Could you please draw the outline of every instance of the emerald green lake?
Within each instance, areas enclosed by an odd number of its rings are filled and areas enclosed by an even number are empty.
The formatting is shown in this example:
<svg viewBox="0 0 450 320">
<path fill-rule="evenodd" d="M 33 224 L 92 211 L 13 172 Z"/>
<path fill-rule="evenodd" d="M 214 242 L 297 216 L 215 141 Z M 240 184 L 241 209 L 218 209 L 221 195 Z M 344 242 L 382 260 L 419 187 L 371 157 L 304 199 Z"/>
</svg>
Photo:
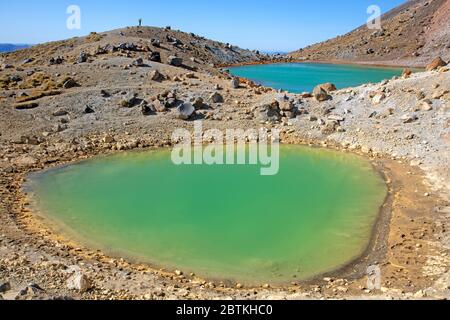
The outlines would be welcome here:
<svg viewBox="0 0 450 320">
<path fill-rule="evenodd" d="M 38 210 L 58 231 L 79 242 L 117 257 L 123 257 L 169 270 L 177 269 L 207 278 L 221 280 L 233 280 L 251 284 L 279 283 L 308 278 L 338 269 L 360 256 L 368 246 L 377 217 L 387 192 L 386 184 L 369 162 L 355 155 L 299 146 L 280 146 L 280 172 L 274 176 L 260 176 L 260 166 L 248 165 L 190 165 L 175 166 L 171 161 L 169 150 L 119 154 L 95 159 L 30 175 L 27 189 L 33 196 L 33 202 Z"/>
<path fill-rule="evenodd" d="M 277 89 L 283 89 L 293 93 L 310 92 L 319 84 L 330 82 L 334 83 L 338 89 L 357 86 L 371 82 L 376 83 L 402 74 L 402 69 L 352 65 L 321 64 L 313 63 L 282 63 L 275 64 L 244 66 L 229 68 L 231 74 L 237 76 L 249 79 L 265 86 Z"/>
</svg>

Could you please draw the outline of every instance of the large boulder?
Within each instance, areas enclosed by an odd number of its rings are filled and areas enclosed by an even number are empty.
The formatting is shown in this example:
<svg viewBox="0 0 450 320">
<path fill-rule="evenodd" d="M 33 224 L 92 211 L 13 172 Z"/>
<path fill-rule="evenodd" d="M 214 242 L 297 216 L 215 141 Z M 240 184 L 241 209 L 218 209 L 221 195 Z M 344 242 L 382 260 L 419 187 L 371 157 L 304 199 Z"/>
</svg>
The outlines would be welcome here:
<svg viewBox="0 0 450 320">
<path fill-rule="evenodd" d="M 337 90 L 336 86 L 332 83 L 323 83 L 325 84 L 321 84 L 316 87 L 317 88 L 321 88 L 327 92 L 328 93 L 332 92 Z"/>
<path fill-rule="evenodd" d="M 282 116 L 280 112 L 279 105 L 277 101 L 272 102 L 272 103 L 259 106 L 256 111 L 255 117 L 261 121 L 265 122 L 269 122 L 273 123 L 277 122 L 281 120 Z"/>
<path fill-rule="evenodd" d="M 162 82 L 161 81 L 165 80 L 165 76 L 158 71 L 159 70 L 155 70 L 150 73 L 150 80 L 158 82 Z"/>
<path fill-rule="evenodd" d="M 329 94 L 331 92 L 336 91 L 336 87 L 334 84 L 330 83 L 325 83 L 319 85 L 314 88 L 313 92 L 313 96 L 318 102 L 329 100 L 332 98 Z"/>
<path fill-rule="evenodd" d="M 87 291 L 92 288 L 92 283 L 88 277 L 82 273 L 80 272 L 75 272 L 67 281 L 67 288 L 70 290 L 75 290 L 81 293 L 83 293 Z"/>
<path fill-rule="evenodd" d="M 183 62 L 183 59 L 175 56 L 169 56 L 167 60 L 168 64 L 173 66 L 178 67 L 182 66 Z"/>
<path fill-rule="evenodd" d="M 149 56 L 149 60 L 153 62 L 156 62 L 161 63 L 161 56 L 159 52 L 153 51 L 155 52 L 151 52 Z"/>
<path fill-rule="evenodd" d="M 320 87 L 316 87 L 313 92 L 313 96 L 316 100 L 320 102 L 328 100 L 332 99 L 331 98 L 327 91 Z"/>
<path fill-rule="evenodd" d="M 427 66 L 426 70 L 429 71 L 435 70 L 439 68 L 440 67 L 446 66 L 447 64 L 441 57 L 437 57 Z"/>
<path fill-rule="evenodd" d="M 184 103 L 178 107 L 177 110 L 177 117 L 183 120 L 188 120 L 195 112 L 195 107 L 190 103 Z"/>
</svg>

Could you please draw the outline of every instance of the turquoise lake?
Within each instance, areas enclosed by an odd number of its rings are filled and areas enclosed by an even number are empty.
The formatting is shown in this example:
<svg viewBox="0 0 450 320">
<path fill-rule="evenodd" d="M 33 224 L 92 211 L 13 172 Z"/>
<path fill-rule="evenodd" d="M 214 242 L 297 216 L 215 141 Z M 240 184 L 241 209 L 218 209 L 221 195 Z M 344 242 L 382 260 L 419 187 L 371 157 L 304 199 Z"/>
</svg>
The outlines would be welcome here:
<svg viewBox="0 0 450 320">
<path fill-rule="evenodd" d="M 322 64 L 314 63 L 282 63 L 280 64 L 256 65 L 235 67 L 229 68 L 231 74 L 233 75 L 252 80 L 262 85 L 273 88 L 286 90 L 293 93 L 311 92 L 316 85 L 329 82 L 334 83 L 338 89 L 357 86 L 370 82 L 374 83 L 397 76 L 401 75 L 403 69 L 399 68 L 378 67 L 351 65 Z"/>
<path fill-rule="evenodd" d="M 194 273 L 206 278 L 230 280 L 253 284 L 274 283 L 287 283 L 294 280 L 307 279 L 342 267 L 361 255 L 368 246 L 380 208 L 384 202 L 387 190 L 385 182 L 368 161 L 355 155 L 300 146 L 280 146 L 280 172 L 274 176 L 261 176 L 257 165 L 217 165 L 177 166 L 172 163 L 169 150 L 158 150 L 139 153 L 126 153 L 103 157 L 39 173 L 30 177 L 29 183 L 37 208 L 62 233 L 92 248 L 98 249 L 117 257 L 123 257 L 160 267 Z"/>
</svg>

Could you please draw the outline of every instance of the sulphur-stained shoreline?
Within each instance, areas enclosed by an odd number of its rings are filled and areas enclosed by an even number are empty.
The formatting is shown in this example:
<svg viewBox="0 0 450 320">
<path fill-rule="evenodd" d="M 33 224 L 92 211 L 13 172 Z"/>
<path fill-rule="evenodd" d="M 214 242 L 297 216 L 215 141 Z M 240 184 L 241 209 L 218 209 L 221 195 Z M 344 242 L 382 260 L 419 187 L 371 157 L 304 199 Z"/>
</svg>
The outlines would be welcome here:
<svg viewBox="0 0 450 320">
<path fill-rule="evenodd" d="M 10 64 L 0 70 L 0 222 L 0 299 L 47 299 L 58 298 L 91 299 L 342 299 L 356 298 L 377 299 L 449 299 L 450 267 L 449 245 L 450 191 L 449 147 L 450 143 L 450 71 L 440 61 L 429 71 L 403 75 L 377 83 L 339 90 L 328 83 L 307 94 L 280 92 L 243 79 L 239 81 L 216 67 L 223 64 L 238 64 L 269 59 L 258 54 L 206 40 L 195 35 L 154 28 L 129 28 L 68 40 L 71 46 L 61 47 L 54 43 L 0 56 L 1 63 Z M 112 257 L 85 247 L 57 233 L 46 221 L 33 212 L 23 188 L 27 181 L 27 174 L 102 155 L 132 150 L 172 147 L 171 136 L 176 128 L 193 129 L 193 120 L 202 120 L 204 129 L 253 129 L 281 130 L 281 143 L 319 146 L 364 155 L 386 179 L 390 193 L 376 226 L 372 243 L 360 258 L 336 272 L 306 281 L 276 287 L 264 284 L 253 288 L 231 281 L 215 282 L 176 270 L 155 270 L 148 266 Z M 381 287 L 372 288 L 367 281 L 367 266 L 379 266 Z M 62 56 L 61 60 L 48 62 L 48 47 L 53 48 Z M 34 56 L 33 63 L 20 64 L 28 56 Z M 155 51 L 161 51 L 160 62 L 156 61 Z M 181 41 L 189 48 L 171 45 Z M 143 45 L 142 38 L 153 44 Z"/>
</svg>

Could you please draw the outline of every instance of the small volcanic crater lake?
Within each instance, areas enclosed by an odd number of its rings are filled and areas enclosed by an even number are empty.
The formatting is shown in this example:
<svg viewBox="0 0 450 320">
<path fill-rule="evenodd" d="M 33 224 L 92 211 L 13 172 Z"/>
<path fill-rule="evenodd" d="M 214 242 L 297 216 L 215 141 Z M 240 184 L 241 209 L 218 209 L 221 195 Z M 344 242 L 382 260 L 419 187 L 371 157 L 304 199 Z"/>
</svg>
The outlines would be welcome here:
<svg viewBox="0 0 450 320">
<path fill-rule="evenodd" d="M 371 82 L 376 83 L 402 74 L 402 69 L 398 68 L 355 65 L 325 64 L 312 63 L 281 63 L 277 64 L 268 64 L 232 67 L 228 68 L 232 75 L 249 79 L 268 87 L 286 90 L 293 93 L 311 92 L 316 85 L 330 82 L 336 85 L 338 89 L 357 86 Z"/>
<path fill-rule="evenodd" d="M 272 283 L 281 284 L 296 280 L 306 279 L 339 269 L 356 259 L 368 248 L 379 213 L 387 195 L 387 187 L 380 174 L 374 170 L 371 163 L 358 156 L 346 153 L 307 147 L 281 145 L 280 150 L 280 169 L 278 175 L 261 177 L 258 165 L 176 165 L 171 162 L 171 150 L 157 150 L 141 152 L 132 152 L 100 157 L 70 165 L 31 174 L 25 187 L 37 212 L 57 230 L 68 238 L 116 257 L 124 257 L 137 262 L 147 263 L 155 267 L 194 273 L 208 279 L 237 281 L 252 284 Z"/>
</svg>

